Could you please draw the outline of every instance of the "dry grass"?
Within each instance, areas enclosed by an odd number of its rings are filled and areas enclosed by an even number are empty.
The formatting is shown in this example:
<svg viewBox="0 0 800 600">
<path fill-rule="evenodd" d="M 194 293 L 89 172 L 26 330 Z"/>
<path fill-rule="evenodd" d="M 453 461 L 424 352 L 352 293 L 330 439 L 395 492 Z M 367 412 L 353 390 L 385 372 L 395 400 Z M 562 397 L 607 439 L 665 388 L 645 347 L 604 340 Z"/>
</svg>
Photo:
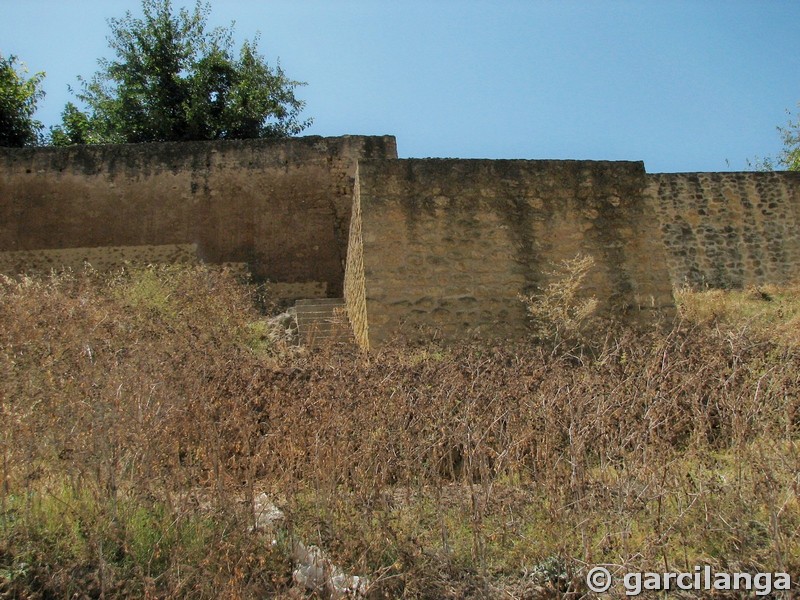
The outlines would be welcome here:
<svg viewBox="0 0 800 600">
<path fill-rule="evenodd" d="M 101 275 L 90 273 L 0 283 L 0 597 L 51 597 L 250 598 L 303 596 L 292 588 L 288 540 L 296 537 L 322 546 L 343 568 L 371 577 L 373 598 L 580 597 L 586 564 L 609 563 L 619 572 L 644 569 L 679 570 L 708 563 L 722 570 L 785 570 L 800 576 L 800 359 L 790 338 L 773 333 L 790 327 L 797 303 L 788 296 L 781 317 L 742 322 L 731 309 L 726 320 L 701 316 L 706 297 L 682 296 L 683 321 L 668 332 L 617 332 L 592 352 L 578 355 L 530 345 L 450 348 L 401 346 L 368 356 L 340 348 L 307 354 L 271 345 L 260 332 L 252 291 L 224 272 L 186 267 Z M 252 532 L 254 495 L 266 491 L 288 515 L 274 545 L 270 537 Z"/>
<path fill-rule="evenodd" d="M 800 346 L 800 286 L 781 287 L 770 285 L 764 285 L 743 290 L 712 290 L 701 292 L 684 289 L 676 292 L 676 299 L 681 309 L 682 314 L 689 322 L 710 324 L 727 331 L 738 330 L 749 335 L 764 338 L 776 337 L 782 342 L 794 347 Z"/>
</svg>

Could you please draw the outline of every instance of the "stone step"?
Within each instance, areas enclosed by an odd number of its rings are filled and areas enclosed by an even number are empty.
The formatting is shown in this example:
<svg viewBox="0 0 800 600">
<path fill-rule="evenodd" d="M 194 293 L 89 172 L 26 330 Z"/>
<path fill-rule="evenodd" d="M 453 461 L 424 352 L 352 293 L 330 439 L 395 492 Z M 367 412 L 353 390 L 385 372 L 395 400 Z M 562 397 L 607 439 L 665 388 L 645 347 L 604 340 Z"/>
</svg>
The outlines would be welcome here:
<svg viewBox="0 0 800 600">
<path fill-rule="evenodd" d="M 354 343 L 353 333 L 347 316 L 344 300 L 340 298 L 327 298 L 323 299 L 300 299 L 295 304 L 295 309 L 298 332 L 299 343 L 308 346 L 317 346 L 327 343 Z"/>
<path fill-rule="evenodd" d="M 344 306 L 344 298 L 312 298 L 310 299 L 298 299 L 294 305 L 298 307 L 315 306 Z"/>
</svg>

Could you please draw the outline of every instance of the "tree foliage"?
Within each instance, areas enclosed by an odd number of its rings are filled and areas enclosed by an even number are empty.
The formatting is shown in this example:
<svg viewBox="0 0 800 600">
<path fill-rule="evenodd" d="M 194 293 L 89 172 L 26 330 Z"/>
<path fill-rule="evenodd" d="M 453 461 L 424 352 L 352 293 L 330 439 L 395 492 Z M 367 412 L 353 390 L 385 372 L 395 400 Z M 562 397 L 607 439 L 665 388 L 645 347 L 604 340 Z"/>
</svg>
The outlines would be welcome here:
<svg viewBox="0 0 800 600">
<path fill-rule="evenodd" d="M 0 55 L 0 146 L 19 147 L 36 144 L 39 140 L 39 134 L 43 127 L 42 123 L 33 118 L 37 103 L 44 95 L 41 85 L 45 73 L 39 72 L 26 79 L 24 74 L 28 71 L 23 65 L 19 64 L 16 56 L 10 55 L 7 59 Z"/>
<path fill-rule="evenodd" d="M 104 139 L 99 133 L 90 121 L 89 117 L 83 112 L 79 110 L 75 104 L 68 102 L 62 114 L 62 124 L 51 128 L 50 135 L 50 144 L 57 146 L 63 146 L 79 144 L 103 143 Z"/>
<path fill-rule="evenodd" d="M 790 117 L 786 126 L 778 128 L 783 140 L 783 148 L 779 157 L 779 163 L 788 170 L 795 171 L 800 171 L 800 114 L 792 116 L 790 112 Z"/>
<path fill-rule="evenodd" d="M 304 84 L 288 78 L 280 66 L 270 67 L 258 50 L 258 38 L 243 43 L 237 53 L 234 48 L 232 27 L 209 30 L 206 23 L 211 7 L 198 1 L 193 10 L 183 8 L 174 13 L 170 0 L 142 0 L 143 17 L 136 17 L 129 12 L 122 18 L 108 20 L 111 32 L 107 40 L 116 57 L 98 60 L 100 70 L 89 80 L 81 79 L 81 91 L 75 95 L 89 108 L 84 114 L 70 102 L 62 115 L 62 124 L 52 130 L 53 143 L 59 145 L 79 143 L 135 143 L 139 142 L 282 137 L 298 134 L 311 123 L 299 117 L 305 103 L 295 96 L 296 87 Z"/>
<path fill-rule="evenodd" d="M 776 127 L 782 138 L 783 147 L 777 157 L 768 157 L 764 158 L 756 157 L 753 162 L 748 160 L 749 165 L 760 171 L 772 171 L 778 169 L 783 169 L 791 171 L 800 171 L 800 113 L 793 115 L 788 109 L 787 112 L 789 118 L 786 125 Z"/>
</svg>

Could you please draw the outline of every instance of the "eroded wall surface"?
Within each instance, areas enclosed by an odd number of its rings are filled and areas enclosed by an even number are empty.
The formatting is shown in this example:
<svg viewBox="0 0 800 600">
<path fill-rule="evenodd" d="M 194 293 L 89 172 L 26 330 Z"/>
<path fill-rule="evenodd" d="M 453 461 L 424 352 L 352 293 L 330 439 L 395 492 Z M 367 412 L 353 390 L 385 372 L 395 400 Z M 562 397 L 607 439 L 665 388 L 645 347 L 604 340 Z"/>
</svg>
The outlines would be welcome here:
<svg viewBox="0 0 800 600">
<path fill-rule="evenodd" d="M 53 264 L 67 256 L 95 256 L 101 247 L 126 248 L 126 252 L 109 253 L 104 262 L 114 263 L 114 256 L 151 256 L 154 248 L 195 246 L 198 258 L 211 263 L 246 263 L 256 278 L 284 282 L 317 282 L 327 285 L 329 295 L 341 295 L 356 163 L 360 157 L 396 158 L 396 145 L 393 137 L 346 136 L 337 138 L 307 137 L 273 141 L 259 140 L 23 149 L 0 149 L 0 254 L 0 263 L 19 266 L 26 255 L 30 264 Z M 58 252 L 67 249 L 79 249 L 70 253 Z"/>
<path fill-rule="evenodd" d="M 362 348 L 369 349 L 369 326 L 367 314 L 364 261 L 363 251 L 364 252 L 361 196 L 360 185 L 361 178 L 360 174 L 361 164 L 355 174 L 354 196 L 349 233 L 349 240 L 344 283 L 344 294 L 347 313 L 357 344 Z"/>
<path fill-rule="evenodd" d="M 650 193 L 658 213 L 672 281 L 675 286 L 687 285 L 694 288 L 737 288 L 768 283 L 783 285 L 797 282 L 800 274 L 800 173 L 784 172 L 741 172 L 737 173 L 690 173 L 649 175 Z"/>
<path fill-rule="evenodd" d="M 596 263 L 585 282 L 584 293 L 600 300 L 599 310 L 623 315 L 630 320 L 649 319 L 657 313 L 670 313 L 674 308 L 671 284 L 654 208 L 645 198 L 647 180 L 642 163 L 632 162 L 413 159 L 409 160 L 365 160 L 360 162 L 353 215 L 346 290 L 348 306 L 361 346 L 372 347 L 383 343 L 399 332 L 427 329 L 447 338 L 515 338 L 528 329 L 528 317 L 518 294 L 528 294 L 546 285 L 560 261 L 590 254 Z"/>
</svg>

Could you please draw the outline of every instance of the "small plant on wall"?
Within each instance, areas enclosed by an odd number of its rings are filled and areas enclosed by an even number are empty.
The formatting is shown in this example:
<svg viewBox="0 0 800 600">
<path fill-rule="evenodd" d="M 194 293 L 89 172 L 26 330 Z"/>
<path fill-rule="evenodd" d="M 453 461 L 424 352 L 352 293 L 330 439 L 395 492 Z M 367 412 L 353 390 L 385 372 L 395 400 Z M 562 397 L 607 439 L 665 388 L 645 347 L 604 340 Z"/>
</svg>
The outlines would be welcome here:
<svg viewBox="0 0 800 600">
<path fill-rule="evenodd" d="M 550 282 L 540 290 L 530 295 L 521 294 L 519 298 L 525 305 L 532 324 L 534 337 L 540 342 L 552 346 L 553 352 L 572 349 L 586 344 L 588 340 L 586 334 L 596 325 L 598 300 L 593 296 L 587 296 L 581 292 L 585 285 L 585 279 L 596 263 L 591 255 L 578 254 L 574 258 L 561 261 L 551 271 L 546 274 Z"/>
</svg>

